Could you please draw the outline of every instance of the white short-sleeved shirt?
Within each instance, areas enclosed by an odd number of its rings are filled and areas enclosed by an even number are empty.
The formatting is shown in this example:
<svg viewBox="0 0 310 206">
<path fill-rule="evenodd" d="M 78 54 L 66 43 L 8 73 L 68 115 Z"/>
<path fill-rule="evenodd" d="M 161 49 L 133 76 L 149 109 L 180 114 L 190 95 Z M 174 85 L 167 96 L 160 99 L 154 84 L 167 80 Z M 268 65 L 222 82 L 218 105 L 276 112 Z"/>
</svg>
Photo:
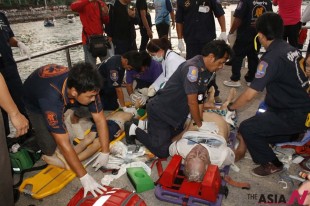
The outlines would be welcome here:
<svg viewBox="0 0 310 206">
<path fill-rule="evenodd" d="M 208 150 L 210 158 L 211 164 L 216 165 L 221 168 L 227 165 L 233 164 L 235 159 L 235 155 L 231 148 L 228 147 L 225 139 L 221 136 L 215 134 L 203 132 L 195 131 L 186 131 L 180 140 L 172 143 L 169 148 L 169 152 L 171 156 L 176 154 L 181 155 L 184 159 L 190 151 L 198 144 L 200 144 Z"/>
</svg>

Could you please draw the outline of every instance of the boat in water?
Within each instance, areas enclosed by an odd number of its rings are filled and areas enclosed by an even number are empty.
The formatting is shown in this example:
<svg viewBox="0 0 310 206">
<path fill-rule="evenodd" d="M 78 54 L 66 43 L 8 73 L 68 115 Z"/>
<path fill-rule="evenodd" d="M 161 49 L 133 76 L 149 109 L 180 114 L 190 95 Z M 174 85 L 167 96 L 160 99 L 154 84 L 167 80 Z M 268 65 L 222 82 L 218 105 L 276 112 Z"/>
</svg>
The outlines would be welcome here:
<svg viewBox="0 0 310 206">
<path fill-rule="evenodd" d="M 73 14 L 69 14 L 68 13 L 67 18 L 68 23 L 74 23 L 75 21 L 75 15 Z"/>
<path fill-rule="evenodd" d="M 52 19 L 48 19 L 47 17 L 44 21 L 44 27 L 51 27 L 55 26 L 54 20 Z"/>
</svg>

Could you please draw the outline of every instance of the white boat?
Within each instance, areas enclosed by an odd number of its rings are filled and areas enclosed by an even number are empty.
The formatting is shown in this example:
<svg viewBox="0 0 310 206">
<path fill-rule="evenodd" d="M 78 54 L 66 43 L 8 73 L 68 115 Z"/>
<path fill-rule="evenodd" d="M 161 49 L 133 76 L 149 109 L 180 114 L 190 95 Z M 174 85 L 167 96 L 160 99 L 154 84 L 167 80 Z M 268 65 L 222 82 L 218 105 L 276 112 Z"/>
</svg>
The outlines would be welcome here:
<svg viewBox="0 0 310 206">
<path fill-rule="evenodd" d="M 44 21 L 44 26 L 47 27 L 52 27 L 56 24 L 54 24 L 54 20 L 52 19 L 48 19 L 47 17 Z"/>
<path fill-rule="evenodd" d="M 68 13 L 67 18 L 68 23 L 74 23 L 75 21 L 75 15 L 73 14 L 69 14 Z"/>
</svg>

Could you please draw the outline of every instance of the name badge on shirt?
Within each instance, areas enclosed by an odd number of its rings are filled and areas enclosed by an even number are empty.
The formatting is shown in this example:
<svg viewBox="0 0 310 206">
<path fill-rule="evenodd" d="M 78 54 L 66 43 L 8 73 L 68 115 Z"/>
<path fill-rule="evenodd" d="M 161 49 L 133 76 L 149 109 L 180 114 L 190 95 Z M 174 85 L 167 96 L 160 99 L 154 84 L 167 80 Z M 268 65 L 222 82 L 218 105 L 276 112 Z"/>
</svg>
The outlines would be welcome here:
<svg viewBox="0 0 310 206">
<path fill-rule="evenodd" d="M 200 7 L 199 5 L 199 10 L 198 11 L 202 13 L 208 13 L 210 11 L 210 7 L 208 6 L 201 5 Z"/>
</svg>

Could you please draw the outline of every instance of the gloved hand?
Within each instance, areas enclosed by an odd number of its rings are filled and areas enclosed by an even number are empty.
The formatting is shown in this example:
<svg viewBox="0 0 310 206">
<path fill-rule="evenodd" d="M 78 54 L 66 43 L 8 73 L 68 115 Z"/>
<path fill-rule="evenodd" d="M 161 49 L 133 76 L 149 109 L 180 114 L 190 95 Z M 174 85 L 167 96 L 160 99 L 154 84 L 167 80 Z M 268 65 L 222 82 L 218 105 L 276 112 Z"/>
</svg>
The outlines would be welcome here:
<svg viewBox="0 0 310 206">
<path fill-rule="evenodd" d="M 178 48 L 181 52 L 185 51 L 185 47 L 182 39 L 178 39 Z"/>
<path fill-rule="evenodd" d="M 107 189 L 101 185 L 99 184 L 87 173 L 87 174 L 80 178 L 81 183 L 84 189 L 84 197 L 86 196 L 88 192 L 91 192 L 94 197 L 98 197 L 97 196 L 96 192 L 100 194 L 103 194 L 103 191 L 107 191 Z"/>
<path fill-rule="evenodd" d="M 153 97 L 156 93 L 156 91 L 154 87 L 150 86 L 148 89 L 148 94 L 146 94 L 150 97 Z"/>
<path fill-rule="evenodd" d="M 235 34 L 237 33 L 231 33 L 233 34 L 229 34 L 227 37 L 228 42 L 231 46 L 235 43 L 237 35 Z"/>
<path fill-rule="evenodd" d="M 134 115 L 137 115 L 137 111 L 136 108 L 132 107 L 122 107 L 122 110 L 125 112 L 130 113 Z"/>
<path fill-rule="evenodd" d="M 145 105 L 147 100 L 148 100 L 148 96 L 142 95 L 140 95 L 139 100 L 138 98 L 139 104 L 140 106 L 144 106 Z"/>
<path fill-rule="evenodd" d="M 219 129 L 215 122 L 204 122 L 203 120 L 202 125 L 202 126 L 197 129 L 201 132 L 210 132 L 216 134 L 219 132 Z"/>
<path fill-rule="evenodd" d="M 133 92 L 130 96 L 131 101 L 134 105 L 136 102 L 139 98 L 140 97 L 136 94 L 134 93 Z"/>
<path fill-rule="evenodd" d="M 109 158 L 109 153 L 104 153 L 100 152 L 97 158 L 96 159 L 96 160 L 92 166 L 93 167 L 95 167 L 95 171 L 97 171 L 100 167 L 105 166 L 107 165 Z"/>
<path fill-rule="evenodd" d="M 18 48 L 19 47 L 21 55 L 26 55 L 30 60 L 31 56 L 30 50 L 23 42 L 19 41 L 17 43 Z"/>
<path fill-rule="evenodd" d="M 217 39 L 220 40 L 224 40 L 226 42 L 227 41 L 227 37 L 226 32 L 221 32 L 221 33 L 218 37 Z"/>
<path fill-rule="evenodd" d="M 236 112 L 234 109 L 233 111 L 227 110 L 227 112 L 225 116 L 225 121 L 234 127 L 236 126 L 235 123 L 236 116 Z"/>
</svg>

